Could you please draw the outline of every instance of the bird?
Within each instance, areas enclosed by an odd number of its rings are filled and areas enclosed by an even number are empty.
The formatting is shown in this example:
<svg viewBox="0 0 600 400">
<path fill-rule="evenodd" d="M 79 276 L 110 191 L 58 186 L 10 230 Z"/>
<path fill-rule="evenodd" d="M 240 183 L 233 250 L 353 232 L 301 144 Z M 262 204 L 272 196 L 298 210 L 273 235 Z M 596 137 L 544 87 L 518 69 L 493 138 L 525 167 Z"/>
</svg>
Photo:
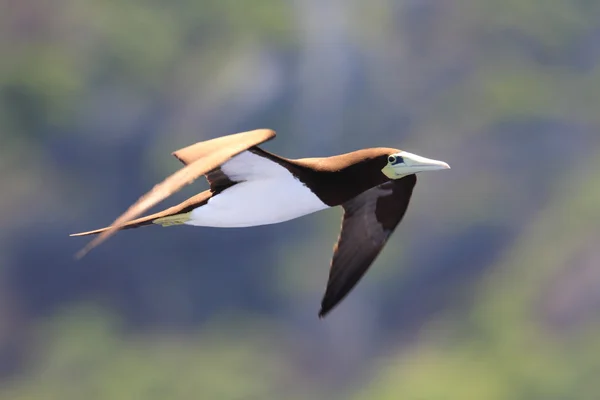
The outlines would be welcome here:
<svg viewBox="0 0 600 400">
<path fill-rule="evenodd" d="M 398 149 L 381 147 L 363 149 L 336 156 L 295 159 L 285 158 L 262 149 L 259 145 L 274 138 L 276 134 L 272 129 L 257 129 L 196 143 L 171 153 L 185 165 L 140 198 L 108 227 L 70 235 L 75 236 L 98 235 L 75 256 L 79 258 L 120 230 L 155 225 L 166 227 L 184 225 L 207 227 L 238 228 L 279 223 L 340 205 L 343 209 L 341 229 L 331 260 L 328 280 L 318 316 L 322 319 L 349 294 L 373 263 L 404 216 L 417 181 L 416 174 L 420 172 L 451 169 L 446 162 L 426 158 Z M 179 204 L 156 213 L 139 218 L 145 211 L 203 175 L 211 188 L 193 196 Z"/>
</svg>

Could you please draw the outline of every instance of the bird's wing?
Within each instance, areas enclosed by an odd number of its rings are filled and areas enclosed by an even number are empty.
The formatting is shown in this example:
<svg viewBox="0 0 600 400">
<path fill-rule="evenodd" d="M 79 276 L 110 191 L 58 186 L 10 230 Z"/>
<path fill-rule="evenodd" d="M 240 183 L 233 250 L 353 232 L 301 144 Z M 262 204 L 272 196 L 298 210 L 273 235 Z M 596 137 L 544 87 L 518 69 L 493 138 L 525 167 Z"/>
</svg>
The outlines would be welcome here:
<svg viewBox="0 0 600 400">
<path fill-rule="evenodd" d="M 241 141 L 248 141 L 257 144 L 267 141 L 276 136 L 273 131 L 264 129 L 230 135 L 198 143 L 171 153 L 185 165 L 200 159 L 213 152 L 218 148 L 230 146 Z M 243 172 L 247 166 L 242 164 L 236 169 L 230 169 L 230 174 L 228 174 L 219 166 L 211 170 L 206 172 L 205 176 L 213 193 L 218 193 L 237 183 L 241 177 L 230 176 L 233 170 L 234 173 L 238 171 Z"/>
<path fill-rule="evenodd" d="M 207 203 L 209 199 L 213 196 L 213 192 L 209 190 L 206 190 L 189 198 L 181 203 L 156 213 L 132 220 L 123 225 L 120 229 L 128 229 L 151 225 L 157 220 L 163 218 L 187 213 L 194 209 Z M 111 228 L 109 227 L 102 228 L 89 231 L 72 234 L 70 236 L 75 237 L 99 234 Z"/>
<path fill-rule="evenodd" d="M 323 317 L 346 296 L 363 276 L 382 249 L 395 228 L 402 219 L 408 206 L 416 181 L 416 175 L 410 175 L 401 179 L 387 182 L 362 193 L 353 199 L 343 204 L 344 214 L 340 236 L 334 250 L 326 292 L 322 301 L 319 317 Z"/>
<path fill-rule="evenodd" d="M 168 177 L 143 196 L 111 224 L 109 228 L 101 233 L 76 254 L 79 259 L 93 248 L 100 244 L 111 236 L 131 220 L 137 217 L 150 208 L 179 190 L 184 186 L 191 183 L 199 177 L 216 168 L 234 156 L 254 146 L 271 139 L 275 136 L 275 132 L 267 129 L 256 130 L 227 136 L 195 144 L 175 152 L 175 156 L 188 164 Z"/>
<path fill-rule="evenodd" d="M 243 145 L 243 150 L 237 152 L 238 153 L 251 147 L 267 141 L 275 137 L 275 132 L 268 129 L 260 129 L 256 130 L 229 135 L 201 142 L 196 143 L 171 153 L 179 160 L 186 165 L 203 158 L 213 153 L 218 150 L 235 146 Z"/>
</svg>

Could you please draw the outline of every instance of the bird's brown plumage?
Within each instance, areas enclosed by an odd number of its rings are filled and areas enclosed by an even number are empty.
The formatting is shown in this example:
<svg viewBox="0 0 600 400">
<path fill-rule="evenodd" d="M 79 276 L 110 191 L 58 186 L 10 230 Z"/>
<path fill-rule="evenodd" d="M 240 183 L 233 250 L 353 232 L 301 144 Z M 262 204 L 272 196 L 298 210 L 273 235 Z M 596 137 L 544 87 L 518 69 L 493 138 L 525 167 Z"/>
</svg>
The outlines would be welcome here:
<svg viewBox="0 0 600 400">
<path fill-rule="evenodd" d="M 326 204 L 331 207 L 340 205 L 367 190 L 389 180 L 381 171 L 386 164 L 388 155 L 399 152 L 401 150 L 390 148 L 373 148 L 363 149 L 339 155 L 328 157 L 293 159 L 284 158 L 257 147 L 253 147 L 250 151 L 281 165 L 287 169 Z"/>
</svg>

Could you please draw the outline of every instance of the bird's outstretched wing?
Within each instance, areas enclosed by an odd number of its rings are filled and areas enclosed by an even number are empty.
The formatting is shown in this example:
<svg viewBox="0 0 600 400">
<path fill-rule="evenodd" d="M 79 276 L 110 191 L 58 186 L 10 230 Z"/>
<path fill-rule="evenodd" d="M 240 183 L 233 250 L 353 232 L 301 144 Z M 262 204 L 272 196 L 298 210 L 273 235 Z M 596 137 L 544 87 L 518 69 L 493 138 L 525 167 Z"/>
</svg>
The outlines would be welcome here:
<svg viewBox="0 0 600 400">
<path fill-rule="evenodd" d="M 213 196 L 213 192 L 210 190 L 206 190 L 191 197 L 179 204 L 153 214 L 134 219 L 122 225 L 121 230 L 141 227 L 151 225 L 162 218 L 180 215 L 190 212 L 190 211 L 207 203 L 209 199 Z M 89 231 L 71 234 L 70 237 L 75 237 L 102 234 L 101 233 L 110 229 L 110 225 L 109 227 L 102 228 Z M 164 226 L 170 226 L 170 224 L 160 224 Z"/>
<path fill-rule="evenodd" d="M 133 219 L 139 216 L 150 208 L 179 190 L 184 186 L 191 183 L 199 177 L 216 168 L 234 156 L 252 147 L 271 139 L 275 136 L 275 132 L 266 128 L 235 134 L 198 143 L 175 152 L 174 155 L 187 165 L 164 180 L 143 196 L 111 224 L 109 228 L 105 230 L 85 246 L 82 250 L 77 253 L 76 257 L 81 258 L 92 249 L 107 239 Z"/>
<path fill-rule="evenodd" d="M 237 147 L 242 149 L 233 154 L 229 158 L 236 154 L 248 149 L 251 147 L 267 141 L 275 137 L 275 131 L 268 129 L 260 129 L 256 130 L 229 135 L 201 142 L 196 143 L 171 153 L 184 164 L 187 165 L 206 157 L 220 150 L 228 148 L 232 149 Z"/>
<path fill-rule="evenodd" d="M 323 317 L 337 305 L 352 289 L 362 277 L 379 254 L 397 225 L 402 219 L 407 209 L 416 181 L 416 175 L 410 175 L 401 179 L 387 182 L 362 193 L 353 199 L 343 204 L 344 214 L 340 236 L 334 250 L 326 292 L 322 301 L 319 317 Z"/>
</svg>

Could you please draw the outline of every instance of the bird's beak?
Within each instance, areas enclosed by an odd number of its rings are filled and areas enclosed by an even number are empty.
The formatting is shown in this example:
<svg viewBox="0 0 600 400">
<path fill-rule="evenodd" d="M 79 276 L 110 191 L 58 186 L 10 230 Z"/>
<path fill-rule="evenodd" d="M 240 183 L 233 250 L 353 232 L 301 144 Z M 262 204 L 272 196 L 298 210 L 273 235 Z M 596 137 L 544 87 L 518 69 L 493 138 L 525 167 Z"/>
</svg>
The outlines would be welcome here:
<svg viewBox="0 0 600 400">
<path fill-rule="evenodd" d="M 394 154 L 389 157 L 387 165 L 382 170 L 382 172 L 391 179 L 398 179 L 408 175 L 420 172 L 450 169 L 450 167 L 446 162 L 425 158 L 402 150 L 401 152 Z"/>
</svg>

